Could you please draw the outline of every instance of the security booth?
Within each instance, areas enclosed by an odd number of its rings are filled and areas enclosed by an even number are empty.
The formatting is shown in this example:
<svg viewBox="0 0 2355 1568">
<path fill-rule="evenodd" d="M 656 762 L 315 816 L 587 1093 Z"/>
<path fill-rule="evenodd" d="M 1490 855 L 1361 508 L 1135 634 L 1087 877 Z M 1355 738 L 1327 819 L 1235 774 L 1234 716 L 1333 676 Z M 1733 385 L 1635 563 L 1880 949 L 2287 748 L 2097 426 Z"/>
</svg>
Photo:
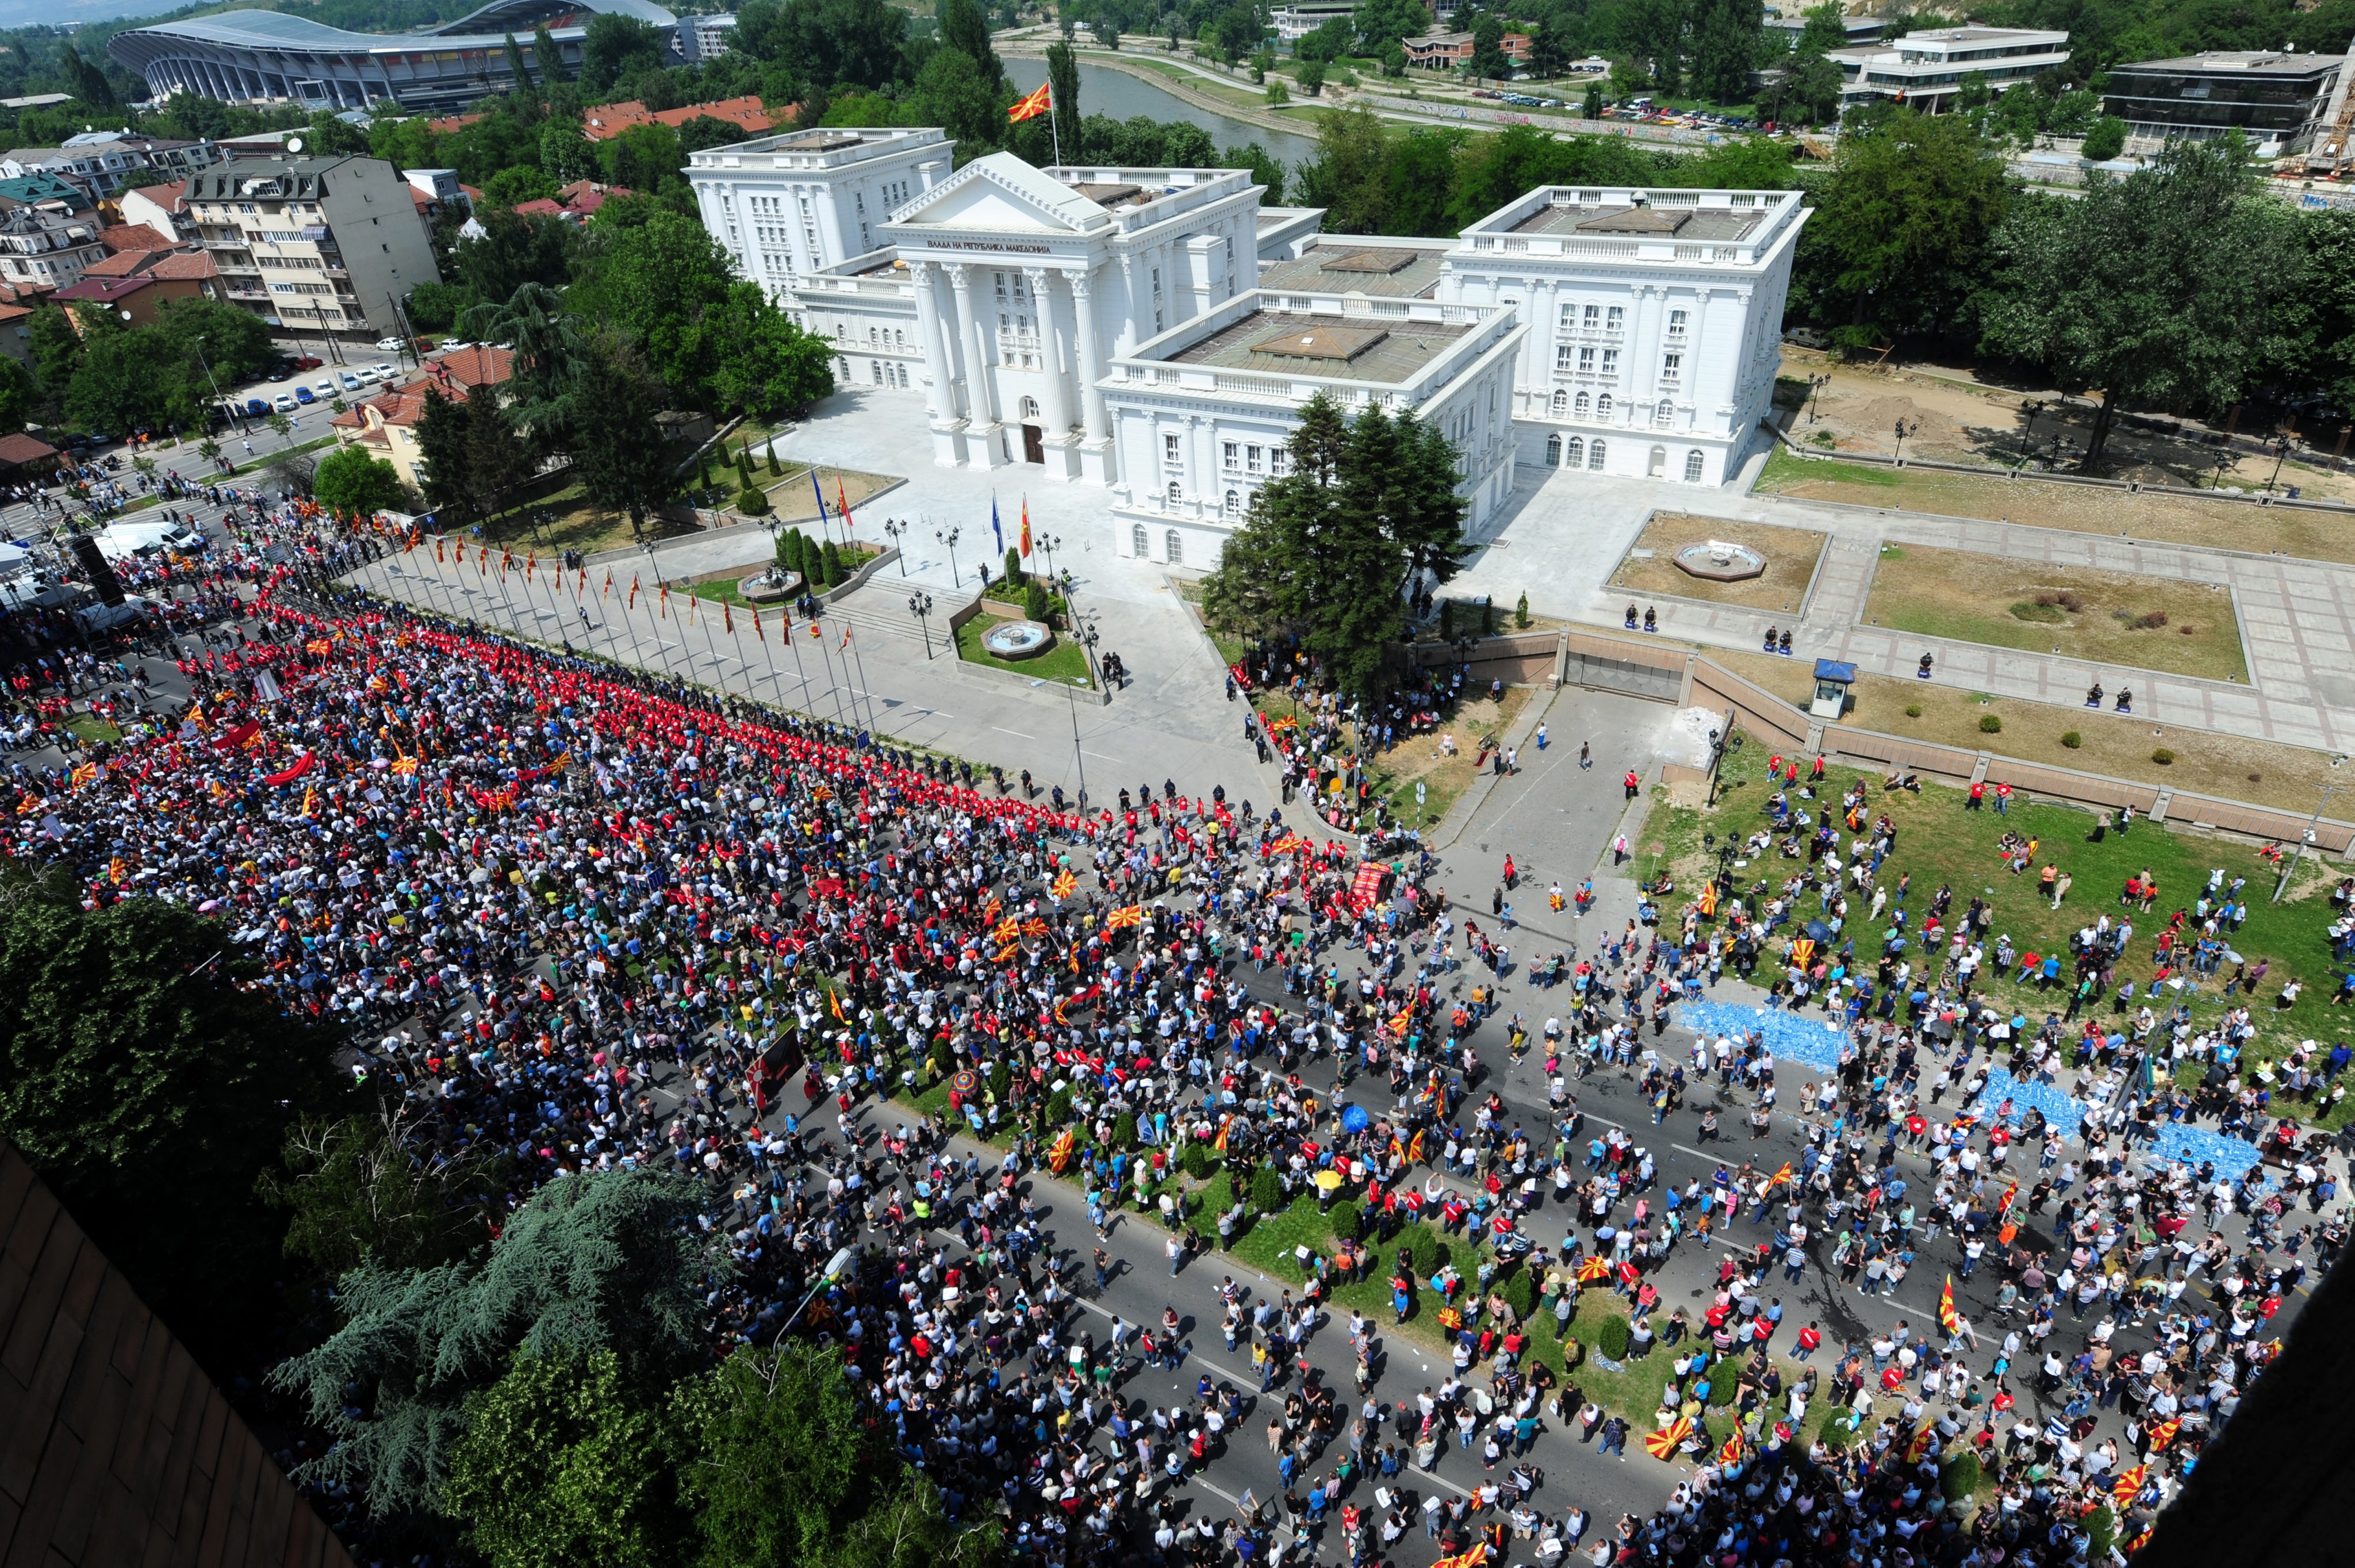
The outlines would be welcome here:
<svg viewBox="0 0 2355 1568">
<path fill-rule="evenodd" d="M 1856 665 L 1818 658 L 1815 666 L 1816 689 L 1809 711 L 1814 718 L 1836 720 L 1844 713 L 1849 688 L 1856 678 Z"/>
</svg>

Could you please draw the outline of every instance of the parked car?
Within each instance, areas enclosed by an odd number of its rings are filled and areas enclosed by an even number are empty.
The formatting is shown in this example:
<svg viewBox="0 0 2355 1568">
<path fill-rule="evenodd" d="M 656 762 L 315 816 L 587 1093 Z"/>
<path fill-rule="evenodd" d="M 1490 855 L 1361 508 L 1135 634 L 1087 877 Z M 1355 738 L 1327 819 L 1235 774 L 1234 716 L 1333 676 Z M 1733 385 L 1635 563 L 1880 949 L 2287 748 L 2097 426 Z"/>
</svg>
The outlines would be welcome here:
<svg viewBox="0 0 2355 1568">
<path fill-rule="evenodd" d="M 364 384 L 358 377 L 347 370 L 339 374 L 338 379 L 342 387 L 347 390 L 359 390 Z"/>
<path fill-rule="evenodd" d="M 313 405 L 318 400 L 314 391 L 308 386 L 297 385 L 293 395 L 297 404 Z"/>
<path fill-rule="evenodd" d="M 330 400 L 339 394 L 336 382 L 331 379 L 323 379 L 314 384 L 313 389 L 320 400 Z"/>
<path fill-rule="evenodd" d="M 256 397 L 246 399 L 244 409 L 247 415 L 250 417 L 265 417 L 271 411 L 269 403 L 265 400 Z"/>
<path fill-rule="evenodd" d="M 294 369 L 298 372 L 306 372 L 319 368 L 323 362 L 318 357 L 306 355 L 299 357 L 293 361 Z"/>
<path fill-rule="evenodd" d="M 389 382 L 397 379 L 399 372 L 394 364 L 380 362 L 372 367 L 381 379 Z"/>
<path fill-rule="evenodd" d="M 300 405 L 295 398 L 290 394 L 282 394 L 273 400 L 272 407 L 275 411 L 281 413 L 291 413 L 298 411 Z"/>
<path fill-rule="evenodd" d="M 377 341 L 375 347 L 381 352 L 397 352 L 404 347 L 405 340 L 398 336 L 387 336 Z"/>
</svg>

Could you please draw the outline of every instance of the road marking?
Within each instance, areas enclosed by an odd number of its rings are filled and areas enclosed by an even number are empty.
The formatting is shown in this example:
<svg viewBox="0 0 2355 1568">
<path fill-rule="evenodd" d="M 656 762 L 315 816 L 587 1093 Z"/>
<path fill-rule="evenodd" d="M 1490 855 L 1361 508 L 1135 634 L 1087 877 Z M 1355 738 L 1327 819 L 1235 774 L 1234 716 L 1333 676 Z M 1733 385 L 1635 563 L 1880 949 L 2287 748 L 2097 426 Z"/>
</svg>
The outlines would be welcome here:
<svg viewBox="0 0 2355 1568">
<path fill-rule="evenodd" d="M 992 725 L 992 729 L 1027 740 L 1035 740 L 1035 737 L 1019 731 L 1015 731 L 1001 726 Z"/>
</svg>

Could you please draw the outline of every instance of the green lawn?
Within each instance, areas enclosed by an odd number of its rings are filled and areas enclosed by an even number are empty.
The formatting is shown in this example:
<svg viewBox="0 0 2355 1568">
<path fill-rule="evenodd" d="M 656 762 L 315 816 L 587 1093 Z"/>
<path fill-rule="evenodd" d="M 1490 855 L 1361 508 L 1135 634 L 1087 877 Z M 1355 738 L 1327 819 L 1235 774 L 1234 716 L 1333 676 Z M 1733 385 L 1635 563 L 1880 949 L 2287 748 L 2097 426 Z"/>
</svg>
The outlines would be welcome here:
<svg viewBox="0 0 2355 1568">
<path fill-rule="evenodd" d="M 1083 647 L 1060 633 L 1055 645 L 1043 654 L 1019 661 L 998 660 L 983 650 L 980 638 L 998 622 L 986 614 L 977 614 L 957 631 L 957 655 L 967 662 L 1032 677 L 1060 682 L 1080 681 L 1085 689 L 1092 689 L 1092 683 Z"/>
<path fill-rule="evenodd" d="M 1826 458 L 1801 458 L 1779 443 L 1773 447 L 1756 486 L 1768 493 L 1784 485 L 1828 478 L 1849 484 L 1893 489 L 1904 482 L 1904 472 L 1890 466 Z"/>
<path fill-rule="evenodd" d="M 2094 816 L 2083 808 L 2016 800 L 2007 818 L 1987 810 L 1969 814 L 1961 788 L 1924 783 L 1919 794 L 1882 792 L 1878 775 L 1866 775 L 1872 816 L 1887 815 L 1898 829 L 1896 848 L 1879 877 L 1889 889 L 1910 871 L 1915 928 L 1938 887 L 1951 885 L 1957 914 L 1975 894 L 1987 899 L 1995 911 L 1994 931 L 2026 951 L 2067 953 L 2068 933 L 2108 912 L 2114 921 L 2131 916 L 2135 935 L 2115 978 L 2136 982 L 2138 1006 L 2151 977 L 2155 941 L 2175 910 L 2193 905 L 2213 868 L 2246 880 L 2247 923 L 2229 942 L 2252 965 L 2267 958 L 2272 967 L 2256 996 L 2233 998 L 2250 1008 L 2260 1035 L 2250 1054 L 2258 1061 L 2278 1059 L 2301 1040 L 2342 1038 L 2348 1015 L 2327 1005 L 2345 967 L 2333 963 L 2326 930 L 2334 914 L 2326 896 L 2338 873 L 2311 856 L 2280 904 L 2268 902 L 2278 872 L 2246 841 L 2137 823 L 2128 834 L 2089 842 Z M 1723 761 L 1719 805 L 1709 809 L 1672 810 L 1657 831 L 1647 825 L 1641 847 L 1667 854 L 1683 889 L 1694 888 L 1706 857 L 1693 847 L 1693 830 L 1739 837 L 1765 825 L 1767 746 L 1745 736 Z M 2043 992 L 1990 975 L 1980 991 L 2016 1006 L 2032 1019 L 2066 1010 L 2066 991 Z M 2186 976 L 2180 996 L 2190 1003 L 2196 1028 L 2211 1024 L 2226 1006 L 2218 989 L 2235 966 L 2229 962 L 2213 976 Z M 1996 845 L 2007 828 L 2038 842 L 2030 869 L 2016 876 L 2006 868 Z M 2121 890 L 2140 870 L 2155 876 L 2160 895 L 2148 914 L 2121 907 Z M 2037 872 L 2047 860 L 2071 874 L 2073 884 L 2060 912 L 2038 893 Z M 1771 850 L 1736 875 L 1776 882 L 1803 866 Z M 1832 804 L 1859 773 L 1844 765 L 1828 770 L 1825 783 Z M 2289 1008 L 2276 1005 L 2285 982 L 2294 976 L 2304 982 L 2303 993 Z M 2325 1118 L 2333 1127 L 2348 1118 L 2342 1111 Z M 1878 943 L 1863 937 L 1859 957 Z"/>
</svg>

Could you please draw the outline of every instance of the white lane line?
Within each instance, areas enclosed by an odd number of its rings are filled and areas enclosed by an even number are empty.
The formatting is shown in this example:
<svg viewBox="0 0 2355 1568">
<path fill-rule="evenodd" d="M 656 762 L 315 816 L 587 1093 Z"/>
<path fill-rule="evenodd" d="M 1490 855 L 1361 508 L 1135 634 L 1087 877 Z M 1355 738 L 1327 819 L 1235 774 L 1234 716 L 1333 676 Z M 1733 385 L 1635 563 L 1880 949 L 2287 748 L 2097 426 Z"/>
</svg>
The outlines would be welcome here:
<svg viewBox="0 0 2355 1568">
<path fill-rule="evenodd" d="M 1001 726 L 992 725 L 992 729 L 1027 740 L 1034 740 L 1037 738 L 1024 732 L 1015 731 Z"/>
</svg>

